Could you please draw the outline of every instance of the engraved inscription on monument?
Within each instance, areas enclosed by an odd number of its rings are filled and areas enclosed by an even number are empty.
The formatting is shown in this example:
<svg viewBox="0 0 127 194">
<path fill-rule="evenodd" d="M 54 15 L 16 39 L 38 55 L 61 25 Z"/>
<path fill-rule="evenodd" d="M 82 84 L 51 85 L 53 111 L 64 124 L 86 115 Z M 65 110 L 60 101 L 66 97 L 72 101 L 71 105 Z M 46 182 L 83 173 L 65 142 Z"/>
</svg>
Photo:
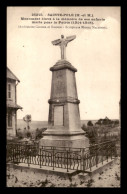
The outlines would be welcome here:
<svg viewBox="0 0 127 194">
<path fill-rule="evenodd" d="M 60 125 L 58 126 L 63 126 L 63 106 L 55 106 L 54 109 L 54 125 L 58 125 L 56 126 Z"/>
<path fill-rule="evenodd" d="M 65 78 L 65 72 L 62 70 L 57 71 L 55 72 L 56 76 L 56 83 L 54 87 L 54 90 L 55 96 L 60 97 L 64 97 L 66 92 L 65 81 L 64 82 Z"/>
</svg>

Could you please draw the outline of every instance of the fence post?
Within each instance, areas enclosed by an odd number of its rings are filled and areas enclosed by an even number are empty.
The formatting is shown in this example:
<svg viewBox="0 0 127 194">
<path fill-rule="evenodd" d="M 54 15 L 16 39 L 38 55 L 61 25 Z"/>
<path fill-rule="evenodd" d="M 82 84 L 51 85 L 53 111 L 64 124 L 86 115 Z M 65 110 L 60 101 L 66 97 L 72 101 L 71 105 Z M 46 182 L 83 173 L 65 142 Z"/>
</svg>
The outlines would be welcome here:
<svg viewBox="0 0 127 194">
<path fill-rule="evenodd" d="M 40 169 L 41 167 L 41 155 L 42 157 L 41 152 L 41 148 L 39 148 L 39 152 L 40 160 Z"/>
<path fill-rule="evenodd" d="M 112 158 L 113 146 L 111 148 L 111 160 Z"/>
<path fill-rule="evenodd" d="M 20 146 L 18 146 L 18 157 L 17 162 L 20 163 Z"/>
<path fill-rule="evenodd" d="M 103 150 L 102 148 L 102 166 L 103 164 L 103 157 L 105 154 L 104 155 L 105 149 Z"/>
<path fill-rule="evenodd" d="M 54 146 L 53 148 L 53 171 L 54 169 Z"/>
<path fill-rule="evenodd" d="M 81 149 L 80 153 L 81 151 L 81 159 L 80 166 L 80 170 L 83 170 L 83 149 Z"/>
<path fill-rule="evenodd" d="M 107 161 L 108 163 L 108 158 L 109 150 L 107 150 Z"/>
<path fill-rule="evenodd" d="M 14 164 L 14 146 L 12 146 L 12 158 Z"/>
<path fill-rule="evenodd" d="M 30 152 L 29 157 L 29 164 L 31 164 L 31 158 L 33 150 L 33 148 L 34 147 L 30 146 L 30 150 L 29 154 Z"/>
<path fill-rule="evenodd" d="M 86 163 L 84 153 L 85 151 L 84 150 L 86 149 L 83 149 L 83 153 L 82 157 L 83 161 L 83 173 L 85 170 L 85 161 Z"/>
<path fill-rule="evenodd" d="M 90 172 L 92 170 L 91 167 L 91 153 L 90 155 L 90 159 L 89 157 L 90 161 Z"/>
<path fill-rule="evenodd" d="M 98 153 L 97 152 L 98 152 L 96 147 L 96 166 L 97 168 L 98 166 Z"/>
<path fill-rule="evenodd" d="M 118 148 L 117 144 L 117 140 L 115 143 L 115 157 L 117 157 L 118 153 L 119 146 Z"/>
<path fill-rule="evenodd" d="M 30 149 L 29 148 L 29 144 L 28 146 L 28 155 L 27 159 L 28 167 L 30 166 L 29 161 L 29 153 Z"/>
<path fill-rule="evenodd" d="M 15 147 L 14 159 L 14 163 L 15 161 L 17 164 L 18 157 L 18 145 L 16 143 L 14 147 Z"/>
<path fill-rule="evenodd" d="M 102 161 L 102 166 L 103 164 L 103 156 L 105 156 L 105 146 L 103 146 L 103 148 L 101 150 L 101 155 L 102 159 L 101 157 Z"/>
<path fill-rule="evenodd" d="M 69 172 L 68 169 L 68 149 L 67 152 L 67 172 Z"/>
</svg>

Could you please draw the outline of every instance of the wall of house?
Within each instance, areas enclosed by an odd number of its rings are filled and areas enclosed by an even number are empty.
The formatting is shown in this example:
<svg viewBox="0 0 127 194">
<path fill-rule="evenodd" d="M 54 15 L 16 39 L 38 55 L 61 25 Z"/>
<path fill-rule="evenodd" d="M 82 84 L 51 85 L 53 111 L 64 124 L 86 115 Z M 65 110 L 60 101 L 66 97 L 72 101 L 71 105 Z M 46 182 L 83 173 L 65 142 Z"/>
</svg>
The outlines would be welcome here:
<svg viewBox="0 0 127 194">
<path fill-rule="evenodd" d="M 8 127 L 8 111 L 6 115 L 7 131 L 7 135 L 10 136 L 16 136 L 16 125 L 15 127 L 16 119 L 16 112 L 13 108 L 10 112 L 10 113 L 12 116 L 12 127 Z"/>
<path fill-rule="evenodd" d="M 7 111 L 6 119 L 7 127 L 7 136 L 16 136 L 16 111 L 17 110 L 13 109 L 8 108 Z M 7 88 L 6 86 L 7 90 L 7 103 L 12 104 L 10 103 L 14 103 L 15 105 L 16 101 L 16 96 L 15 92 L 16 86 L 16 82 L 15 80 L 7 79 Z M 8 116 L 9 112 L 12 116 L 12 127 L 9 127 L 8 124 Z M 8 83 L 12 84 L 11 85 L 11 98 L 8 98 Z"/>
<path fill-rule="evenodd" d="M 16 81 L 14 80 L 7 79 L 7 100 L 9 101 L 16 102 L 15 93 L 15 91 Z M 12 99 L 8 98 L 8 86 L 9 82 L 11 85 L 11 98 Z"/>
</svg>

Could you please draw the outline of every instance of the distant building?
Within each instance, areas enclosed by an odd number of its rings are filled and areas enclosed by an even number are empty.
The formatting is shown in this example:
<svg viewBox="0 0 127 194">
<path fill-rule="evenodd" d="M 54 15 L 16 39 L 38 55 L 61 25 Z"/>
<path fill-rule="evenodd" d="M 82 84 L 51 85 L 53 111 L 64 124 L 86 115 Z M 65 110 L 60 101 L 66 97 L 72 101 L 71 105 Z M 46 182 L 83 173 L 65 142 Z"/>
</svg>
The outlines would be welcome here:
<svg viewBox="0 0 127 194">
<path fill-rule="evenodd" d="M 22 107 L 18 105 L 17 104 L 17 94 L 16 87 L 19 82 L 20 82 L 18 78 L 13 74 L 11 70 L 7 67 L 7 78 L 6 83 L 7 85 L 6 90 L 7 88 L 6 100 L 6 104 L 7 108 L 6 113 L 6 122 L 7 132 L 7 136 L 16 136 L 17 124 L 17 111 L 18 109 L 22 109 Z"/>
</svg>

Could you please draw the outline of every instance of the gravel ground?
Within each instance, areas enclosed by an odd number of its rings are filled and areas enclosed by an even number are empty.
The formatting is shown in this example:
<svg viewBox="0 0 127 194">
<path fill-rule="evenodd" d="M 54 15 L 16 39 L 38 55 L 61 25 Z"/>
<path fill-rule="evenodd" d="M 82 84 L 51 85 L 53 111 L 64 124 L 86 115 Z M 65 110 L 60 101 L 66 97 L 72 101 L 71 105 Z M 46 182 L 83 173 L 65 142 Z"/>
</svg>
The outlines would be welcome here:
<svg viewBox="0 0 127 194">
<path fill-rule="evenodd" d="M 85 180 L 84 180 L 78 177 L 78 175 L 74 176 L 73 177 L 69 179 L 69 178 L 62 177 L 55 175 L 37 174 L 38 173 L 34 174 L 35 173 L 31 172 L 29 174 L 25 172 L 20 172 L 19 170 L 15 169 L 15 170 L 11 168 L 7 168 L 7 187 L 120 187 L 120 158 L 118 158 L 115 163 L 111 165 L 111 166 L 100 173 L 98 173 L 91 178 L 93 179 Z"/>
</svg>

